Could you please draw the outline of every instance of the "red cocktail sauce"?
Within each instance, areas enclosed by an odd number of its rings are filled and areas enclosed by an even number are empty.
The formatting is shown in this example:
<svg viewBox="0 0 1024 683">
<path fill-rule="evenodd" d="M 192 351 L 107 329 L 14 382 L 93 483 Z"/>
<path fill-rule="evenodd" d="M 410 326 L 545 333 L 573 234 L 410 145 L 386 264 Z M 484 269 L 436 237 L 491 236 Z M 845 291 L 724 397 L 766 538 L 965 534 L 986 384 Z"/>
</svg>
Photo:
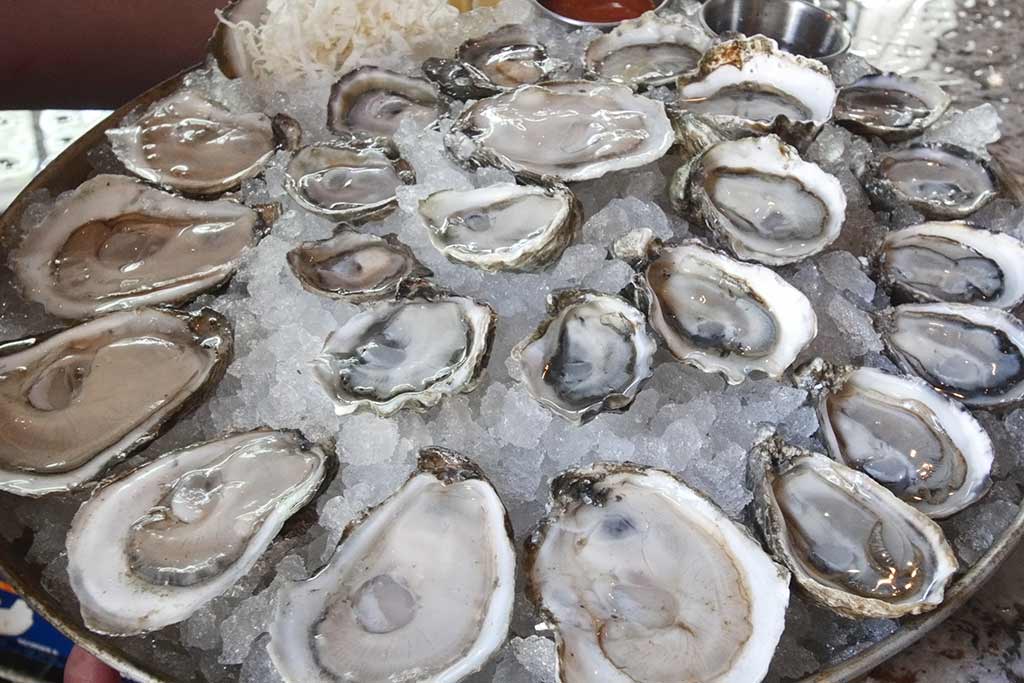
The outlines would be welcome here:
<svg viewBox="0 0 1024 683">
<path fill-rule="evenodd" d="M 566 17 L 578 20 L 592 22 L 615 22 L 635 18 L 655 8 L 653 0 L 541 0 L 545 7 L 556 13 Z"/>
</svg>

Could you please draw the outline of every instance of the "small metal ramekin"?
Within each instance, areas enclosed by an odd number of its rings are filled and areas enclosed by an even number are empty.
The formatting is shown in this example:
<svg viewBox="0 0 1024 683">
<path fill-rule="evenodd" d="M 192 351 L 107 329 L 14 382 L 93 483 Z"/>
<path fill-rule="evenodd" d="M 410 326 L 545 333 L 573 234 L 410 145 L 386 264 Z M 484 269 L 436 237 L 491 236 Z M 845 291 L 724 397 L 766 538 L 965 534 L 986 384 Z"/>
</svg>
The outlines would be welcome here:
<svg viewBox="0 0 1024 683">
<path fill-rule="evenodd" d="M 831 12 L 804 0 L 706 0 L 700 13 L 704 27 L 713 34 L 721 34 L 727 32 L 739 32 L 749 36 L 759 34 L 775 39 L 784 50 L 826 62 L 833 60 L 848 51 L 852 40 L 851 33 L 840 17 Z"/>
</svg>

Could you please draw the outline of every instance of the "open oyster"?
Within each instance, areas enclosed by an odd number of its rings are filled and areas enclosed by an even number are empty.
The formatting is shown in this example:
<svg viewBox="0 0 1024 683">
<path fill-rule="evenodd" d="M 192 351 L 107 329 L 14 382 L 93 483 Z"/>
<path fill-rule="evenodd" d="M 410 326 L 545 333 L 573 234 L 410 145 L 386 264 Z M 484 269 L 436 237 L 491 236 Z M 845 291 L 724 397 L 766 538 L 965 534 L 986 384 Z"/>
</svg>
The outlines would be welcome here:
<svg viewBox="0 0 1024 683">
<path fill-rule="evenodd" d="M 202 399 L 206 391 L 221 379 L 231 356 L 233 337 L 226 319 L 208 309 L 192 314 L 144 308 L 107 315 L 51 335 L 0 344 L 0 490 L 30 497 L 73 489 L 97 477 L 111 464 L 148 444 L 175 418 Z"/>
<path fill-rule="evenodd" d="M 670 192 L 678 207 L 702 222 L 739 258 L 769 265 L 781 265 L 795 262 L 822 251 L 838 238 L 845 218 L 846 196 L 839 181 L 816 165 L 801 159 L 796 149 L 786 144 L 774 134 L 762 137 L 723 141 L 712 146 L 678 170 L 671 183 Z"/>
<path fill-rule="evenodd" d="M 354 303 L 362 303 L 390 298 L 396 294 L 402 281 L 408 278 L 423 278 L 431 276 L 432 272 L 418 261 L 412 251 L 393 234 L 381 237 L 360 233 L 349 228 L 342 228 L 330 239 L 303 243 L 288 253 L 287 259 L 293 273 L 307 291 L 345 300 Z"/>
<path fill-rule="evenodd" d="M 873 166 L 864 185 L 874 201 L 884 209 L 893 209 L 903 205 L 909 205 L 930 218 L 948 219 L 963 218 L 980 209 L 999 193 L 999 182 L 992 168 L 984 159 L 960 147 L 947 143 L 916 143 L 883 154 Z"/>
<path fill-rule="evenodd" d="M 336 681 L 416 681 L 424 683 L 454 683 L 480 669 L 506 639 L 512 614 L 516 563 L 507 514 L 496 492 L 476 465 L 462 456 L 438 447 L 421 450 L 416 471 L 397 492 L 349 526 L 331 561 L 310 580 L 284 587 L 269 626 L 271 638 L 268 649 L 272 662 L 286 683 L 332 683 Z"/>
<path fill-rule="evenodd" d="M 939 302 L 966 303 L 1012 310 L 1024 303 L 1024 243 L 1007 234 L 996 233 L 955 222 L 928 222 L 887 233 L 883 241 L 878 259 L 881 283 L 889 288 L 901 299 L 923 302 Z"/>
<path fill-rule="evenodd" d="M 392 143 L 378 139 L 364 139 L 350 137 L 303 147 L 294 154 L 286 167 L 284 188 L 298 204 L 309 211 L 335 219 L 351 221 L 381 218 L 392 211 L 397 205 L 395 193 L 399 186 L 416 183 L 415 173 L 409 164 L 401 157 Z"/>
<path fill-rule="evenodd" d="M 666 472 L 629 463 L 601 463 L 564 472 L 552 482 L 550 512 L 526 542 L 527 594 L 556 629 L 558 668 L 556 679 L 564 683 L 660 681 L 713 681 L 723 683 L 749 683 L 763 679 L 782 632 L 789 595 L 789 572 L 774 563 L 751 536 L 706 498 Z"/>
<path fill-rule="evenodd" d="M 438 117 L 441 110 L 441 102 L 434 88 L 428 81 L 372 66 L 364 66 L 351 71 L 333 85 L 328 104 L 328 128 L 337 133 L 355 132 L 378 136 L 392 136 L 397 129 L 402 118 L 409 116 L 428 124 Z"/>
<path fill-rule="evenodd" d="M 919 379 L 889 374 L 872 368 L 835 367 L 817 359 L 800 370 L 800 383 L 818 394 L 817 409 L 823 437 L 832 456 L 852 468 L 863 472 L 886 487 L 902 500 L 932 518 L 945 518 L 972 504 L 988 491 L 994 454 L 991 439 L 973 416 L 958 403 L 943 396 Z"/>
<path fill-rule="evenodd" d="M 751 470 L 755 483 L 755 507 L 758 522 L 773 554 L 788 566 L 797 582 L 817 601 L 848 618 L 893 618 L 930 611 L 942 602 L 944 590 L 957 569 L 957 561 L 939 526 L 869 477 L 820 454 L 789 447 L 773 436 L 756 446 L 751 454 Z"/>
<path fill-rule="evenodd" d="M 419 202 L 419 212 L 427 227 L 431 241 L 449 260 L 489 271 L 509 270 L 526 271 L 539 269 L 556 260 L 578 234 L 582 220 L 582 207 L 573 193 L 562 184 L 526 185 L 501 183 L 471 190 L 442 190 Z"/>
<path fill-rule="evenodd" d="M 496 314 L 489 305 L 436 289 L 426 282 L 405 280 L 394 299 L 358 313 L 327 338 L 322 352 L 312 363 L 314 376 L 335 403 L 336 413 L 342 416 L 365 408 L 386 417 L 407 406 L 425 408 L 435 405 L 446 395 L 470 391 L 475 387 L 488 359 L 493 339 Z"/>
<path fill-rule="evenodd" d="M 934 123 L 945 113 L 951 102 L 949 95 L 939 86 L 926 80 L 889 73 L 867 75 L 840 89 L 835 107 L 834 118 L 840 124 L 862 134 L 874 135 L 889 141 L 901 140 L 920 134 Z"/>
<path fill-rule="evenodd" d="M 481 100 L 466 108 L 456 120 L 445 140 L 446 147 L 455 159 L 470 166 L 491 165 L 529 176 L 552 176 L 567 182 L 598 178 L 609 172 L 642 166 L 661 158 L 673 144 L 674 134 L 662 103 L 636 95 L 626 86 L 585 81 L 566 81 L 524 86 L 512 91 Z"/>
<path fill-rule="evenodd" d="M 245 251 L 256 243 L 268 230 L 266 216 L 233 201 L 197 201 L 171 195 L 124 176 L 99 175 L 60 199 L 41 223 L 29 230 L 11 257 L 11 264 L 25 297 L 43 305 L 49 313 L 62 318 L 84 318 L 111 311 L 149 305 L 182 303 L 223 283 L 234 274 Z"/>
<path fill-rule="evenodd" d="M 642 312 L 620 297 L 583 290 L 564 290 L 548 296 L 548 318 L 528 337 L 520 342 L 511 352 L 512 359 L 519 364 L 523 381 L 532 397 L 554 413 L 575 424 L 585 423 L 604 411 L 623 411 L 627 409 L 644 383 L 652 375 L 653 357 L 658 347 L 649 332 Z"/>
<path fill-rule="evenodd" d="M 938 391 L 975 408 L 993 408 L 1017 405 L 1024 399 L 1024 326 L 1016 317 L 1002 310 L 965 304 L 937 303 L 933 304 L 904 304 L 880 313 L 876 325 L 889 352 L 904 371 L 918 375 Z"/>
<path fill-rule="evenodd" d="M 660 15 L 652 11 L 636 19 L 621 22 L 611 31 L 598 37 L 589 44 L 585 53 L 585 66 L 588 75 L 637 87 L 645 87 L 669 84 L 696 66 L 702 54 L 711 46 L 712 40 L 704 29 L 680 14 Z"/>
<path fill-rule="evenodd" d="M 704 371 L 721 373 L 730 384 L 738 384 L 754 373 L 779 378 L 817 334 L 817 318 L 807 297 L 768 268 L 737 261 L 693 239 L 676 246 L 651 245 L 637 267 L 636 290 L 639 305 L 646 311 L 652 326 L 675 357 Z"/>
<path fill-rule="evenodd" d="M 252 568 L 290 516 L 312 498 L 324 478 L 327 455 L 296 432 L 279 432 L 263 429 L 171 451 L 118 479 L 102 485 L 76 514 L 67 537 L 68 573 L 87 628 L 100 633 L 123 636 L 155 630 L 186 619 L 199 608 L 229 589 Z"/>
<path fill-rule="evenodd" d="M 681 77 L 678 82 L 678 98 L 676 106 L 699 117 L 713 125 L 729 138 L 772 131 L 778 119 L 784 119 L 796 129 L 816 130 L 831 118 L 837 95 L 837 89 L 827 68 L 820 62 L 781 51 L 774 40 L 760 35 L 748 38 L 739 38 L 718 43 L 705 52 L 696 70 Z"/>
<path fill-rule="evenodd" d="M 197 195 L 218 194 L 238 187 L 242 181 L 259 174 L 277 149 L 287 146 L 298 135 L 296 123 L 285 117 L 273 121 L 263 113 L 236 114 L 196 93 L 185 89 L 153 104 L 137 122 L 106 131 L 114 152 L 127 169 L 144 180 L 188 194 Z"/>
<path fill-rule="evenodd" d="M 522 85 L 535 84 L 548 79 L 562 66 L 558 61 L 550 58 L 545 47 L 534 40 L 527 29 L 521 25 L 505 25 L 480 38 L 470 40 L 462 44 L 458 51 L 458 58 L 480 71 L 494 84 L 503 88 L 514 88 Z"/>
</svg>

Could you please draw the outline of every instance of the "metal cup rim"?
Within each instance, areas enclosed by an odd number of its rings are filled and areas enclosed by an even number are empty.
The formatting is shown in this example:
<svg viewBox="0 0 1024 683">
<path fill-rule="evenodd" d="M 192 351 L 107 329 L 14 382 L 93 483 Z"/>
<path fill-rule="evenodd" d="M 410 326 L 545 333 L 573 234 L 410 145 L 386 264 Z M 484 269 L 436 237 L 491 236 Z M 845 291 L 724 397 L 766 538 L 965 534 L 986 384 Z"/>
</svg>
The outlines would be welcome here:
<svg viewBox="0 0 1024 683">
<path fill-rule="evenodd" d="M 774 2 L 801 5 L 805 7 L 812 13 L 822 17 L 826 22 L 830 22 L 837 26 L 841 37 L 838 47 L 832 52 L 822 55 L 817 55 L 810 58 L 827 63 L 841 56 L 849 51 L 852 43 L 852 33 L 840 16 L 834 12 L 814 4 L 806 0 L 774 0 Z M 702 28 L 714 37 L 722 35 L 713 29 L 707 21 L 708 8 L 715 3 L 730 2 L 735 2 L 735 0 L 704 0 L 698 15 Z M 773 39 L 777 40 L 776 36 L 761 34 Z"/>
<path fill-rule="evenodd" d="M 562 15 L 552 10 L 543 4 L 542 0 L 532 0 L 533 4 L 541 10 L 546 15 L 564 24 L 577 27 L 595 27 L 605 30 L 613 28 L 617 26 L 628 19 L 624 19 L 619 21 L 605 22 L 595 22 L 576 19 Z M 653 11 L 658 11 L 665 7 L 670 0 L 657 0 Z"/>
</svg>

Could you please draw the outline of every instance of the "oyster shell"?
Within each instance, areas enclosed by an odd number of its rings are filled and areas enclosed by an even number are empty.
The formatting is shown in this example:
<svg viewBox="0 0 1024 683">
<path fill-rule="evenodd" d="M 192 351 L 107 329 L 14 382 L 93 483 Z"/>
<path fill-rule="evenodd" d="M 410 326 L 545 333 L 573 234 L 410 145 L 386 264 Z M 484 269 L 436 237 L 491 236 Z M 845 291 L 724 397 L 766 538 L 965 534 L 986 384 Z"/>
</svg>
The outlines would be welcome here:
<svg viewBox="0 0 1024 683">
<path fill-rule="evenodd" d="M 178 197 L 147 186 L 126 176 L 98 175 L 61 199 L 40 224 L 29 230 L 11 257 L 11 264 L 25 297 L 43 305 L 49 313 L 62 318 L 83 318 L 113 311 L 149 305 L 183 303 L 225 282 L 234 274 L 245 251 L 256 244 L 268 229 L 267 211 L 259 213 L 233 201 L 197 201 Z"/>
<path fill-rule="evenodd" d="M 786 607 L 789 599 L 789 572 L 774 563 L 744 529 L 734 523 L 713 503 L 668 473 L 630 463 L 599 463 L 565 472 L 552 482 L 550 512 L 526 541 L 525 569 L 528 595 L 555 629 L 558 657 L 557 680 L 562 683 L 660 681 L 715 681 L 721 683 L 747 683 L 763 679 L 784 627 Z"/>
<path fill-rule="evenodd" d="M 951 99 L 940 86 L 926 80 L 889 73 L 867 75 L 840 89 L 835 107 L 834 116 L 836 122 L 858 133 L 877 136 L 889 141 L 903 140 L 921 133 L 937 121 L 948 109 Z"/>
<path fill-rule="evenodd" d="M 796 580 L 815 600 L 848 618 L 893 618 L 926 612 L 941 604 L 945 589 L 959 565 L 938 524 L 902 501 L 873 479 L 822 455 L 787 446 L 775 437 L 756 445 L 751 455 L 751 469 L 755 484 L 755 508 L 759 524 L 773 554 L 788 566 Z"/>
<path fill-rule="evenodd" d="M 504 92 L 508 89 L 495 84 L 483 73 L 475 67 L 458 59 L 434 58 L 429 58 L 423 62 L 421 69 L 425 77 L 436 85 L 439 91 L 450 98 L 462 101 L 483 99 Z"/>
<path fill-rule="evenodd" d="M 419 214 L 426 225 L 433 245 L 451 261 L 490 271 L 528 271 L 542 268 L 558 258 L 579 233 L 582 220 L 582 207 L 573 193 L 562 184 L 526 185 L 499 183 L 486 187 L 469 190 L 444 190 L 432 194 L 419 202 Z"/>
<path fill-rule="evenodd" d="M 377 219 L 385 216 L 397 207 L 396 188 L 416 182 L 415 173 L 409 164 L 400 157 L 394 145 L 379 139 L 368 140 L 350 137 L 303 147 L 293 155 L 285 170 L 284 188 L 298 204 L 309 211 L 334 219 L 351 221 Z"/>
<path fill-rule="evenodd" d="M 516 563 L 507 513 L 496 492 L 475 464 L 455 453 L 438 447 L 421 450 L 417 470 L 397 492 L 349 526 L 331 561 L 311 579 L 284 587 L 269 625 L 271 639 L 268 650 L 275 668 L 287 683 L 330 683 L 341 680 L 453 683 L 480 669 L 506 640 L 512 614 Z"/>
<path fill-rule="evenodd" d="M 759 35 L 748 38 L 739 38 L 718 43 L 706 51 L 695 70 L 679 79 L 676 106 L 685 111 L 697 115 L 730 137 L 771 132 L 779 118 L 808 131 L 817 129 L 831 118 L 837 95 L 837 89 L 827 68 L 818 61 L 781 51 L 774 40 Z"/>
<path fill-rule="evenodd" d="M 268 0 L 232 0 L 220 13 L 218 17 L 219 21 L 209 43 L 209 51 L 216 61 L 221 72 L 230 79 L 254 76 L 254 71 L 251 56 L 246 46 L 245 35 L 237 26 L 246 24 L 256 27 L 261 26 L 268 9 Z"/>
<path fill-rule="evenodd" d="M 1024 398 L 1024 326 L 1016 317 L 1002 310 L 964 304 L 936 303 L 932 304 L 905 304 L 880 312 L 876 323 L 886 347 L 897 363 L 906 372 L 916 374 L 938 391 L 973 408 L 997 408 L 1018 405 Z"/>
<path fill-rule="evenodd" d="M 441 102 L 434 88 L 428 81 L 372 66 L 364 66 L 351 71 L 333 85 L 328 103 L 328 128 L 337 133 L 357 132 L 377 136 L 392 136 L 402 120 L 406 115 L 429 124 L 441 114 Z"/>
<path fill-rule="evenodd" d="M 928 222 L 887 233 L 883 241 L 878 260 L 881 283 L 903 299 L 921 302 L 938 302 L 965 303 L 1013 310 L 1024 302 L 1024 243 L 1008 234 L 991 232 L 962 223 Z"/>
<path fill-rule="evenodd" d="M 196 404 L 221 379 L 231 356 L 233 337 L 228 321 L 210 309 L 193 314 L 145 308 L 106 315 L 49 336 L 35 337 L 0 345 L 0 490 L 30 497 L 74 489 L 99 476 L 108 466 L 145 446 L 178 416 Z"/>
<path fill-rule="evenodd" d="M 263 429 L 191 446 L 165 454 L 125 476 L 102 485 L 78 511 L 67 534 L 68 574 L 87 628 L 100 633 L 122 636 L 152 631 L 183 620 L 226 591 L 252 568 L 290 516 L 312 498 L 323 480 L 327 455 L 296 432 L 277 432 Z"/>
<path fill-rule="evenodd" d="M 712 146 L 678 170 L 671 183 L 670 192 L 679 209 L 702 221 L 737 257 L 769 265 L 781 265 L 795 262 L 822 251 L 838 238 L 845 218 L 846 197 L 839 180 L 812 163 L 802 160 L 797 151 L 773 134 L 762 137 L 723 141 Z"/>
<path fill-rule="evenodd" d="M 529 336 L 512 349 L 511 356 L 521 369 L 521 380 L 533 398 L 557 415 L 575 424 L 588 422 L 604 411 L 625 412 L 653 371 L 653 359 L 657 346 L 647 327 L 643 314 L 621 297 L 584 290 L 564 290 L 549 295 L 547 304 L 549 317 Z"/>
<path fill-rule="evenodd" d="M 761 374 L 778 379 L 817 335 L 817 318 L 807 297 L 767 267 L 737 261 L 693 239 L 676 246 L 653 245 L 639 264 L 635 283 L 639 306 L 646 311 L 651 325 L 677 359 L 707 372 L 721 373 L 730 384 L 740 384 L 750 375 Z"/>
<path fill-rule="evenodd" d="M 395 296 L 402 281 L 408 278 L 423 278 L 431 276 L 432 272 L 418 261 L 412 251 L 392 233 L 381 237 L 361 233 L 349 228 L 340 228 L 332 238 L 313 242 L 305 242 L 288 253 L 287 259 L 293 273 L 307 291 L 356 303 L 382 300 Z"/>
<path fill-rule="evenodd" d="M 535 41 L 525 26 L 512 24 L 503 26 L 480 38 L 467 41 L 461 45 L 458 51 L 458 58 L 479 71 L 492 83 L 501 88 L 509 89 L 524 85 L 534 84 L 547 80 L 557 71 L 566 66 L 548 56 L 546 48 Z"/>
<path fill-rule="evenodd" d="M 195 92 L 183 89 L 152 105 L 137 122 L 109 130 L 106 134 L 117 157 L 129 171 L 146 181 L 190 195 L 214 195 L 239 187 L 242 181 L 258 175 L 277 150 L 286 146 L 296 135 L 297 124 L 286 117 L 274 120 L 261 113 L 237 114 Z"/>
<path fill-rule="evenodd" d="M 471 167 L 490 165 L 528 176 L 551 176 L 567 182 L 598 178 L 609 172 L 641 166 L 661 158 L 673 144 L 674 134 L 662 103 L 636 95 L 626 86 L 580 81 L 565 81 L 523 86 L 512 91 L 481 100 L 466 108 L 456 120 L 445 138 L 446 147 L 454 158 Z"/>
<path fill-rule="evenodd" d="M 943 396 L 917 378 L 894 375 L 873 368 L 833 367 L 818 358 L 799 372 L 801 383 L 818 393 L 817 410 L 824 440 L 832 457 L 878 481 L 903 501 L 932 518 L 946 518 L 976 502 L 988 491 L 994 454 L 991 440 L 977 420 L 958 403 Z"/>
<path fill-rule="evenodd" d="M 946 143 L 916 143 L 883 154 L 872 166 L 864 186 L 872 198 L 881 208 L 892 209 L 908 204 L 929 218 L 948 219 L 963 218 L 980 209 L 998 194 L 1000 186 L 997 176 L 989 164 L 982 158 L 960 147 Z"/>
<path fill-rule="evenodd" d="M 608 33 L 600 35 L 588 45 L 583 59 L 588 77 L 605 79 L 639 88 L 669 84 L 696 66 L 702 54 L 711 46 L 712 40 L 703 28 L 679 14 L 659 15 L 651 11 L 636 19 L 621 22 Z"/>
<path fill-rule="evenodd" d="M 437 404 L 444 396 L 473 390 L 488 360 L 493 339 L 496 314 L 489 305 L 433 288 L 428 282 L 406 280 L 400 287 L 396 298 L 358 313 L 328 337 L 321 353 L 312 363 L 314 376 L 334 402 L 337 415 L 345 415 L 360 410 L 369 410 L 386 417 L 405 407 L 427 408 Z"/>
</svg>

